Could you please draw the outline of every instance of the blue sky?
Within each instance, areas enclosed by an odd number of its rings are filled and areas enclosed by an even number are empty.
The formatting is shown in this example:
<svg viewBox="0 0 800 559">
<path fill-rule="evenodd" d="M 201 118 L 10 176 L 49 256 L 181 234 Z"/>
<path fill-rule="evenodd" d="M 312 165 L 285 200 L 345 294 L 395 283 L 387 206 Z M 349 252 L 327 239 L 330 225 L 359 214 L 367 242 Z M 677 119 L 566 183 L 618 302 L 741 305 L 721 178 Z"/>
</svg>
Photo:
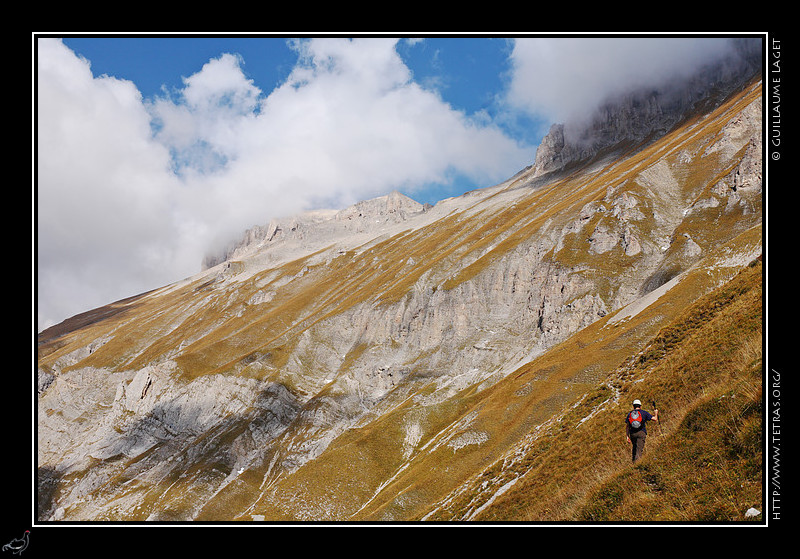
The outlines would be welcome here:
<svg viewBox="0 0 800 559">
<path fill-rule="evenodd" d="M 298 54 L 288 43 L 292 37 L 76 37 L 64 37 L 63 43 L 78 55 L 87 59 L 95 76 L 107 75 L 133 82 L 144 97 L 149 99 L 183 88 L 183 79 L 196 73 L 209 61 L 225 53 L 234 53 L 241 57 L 241 69 L 245 77 L 251 80 L 266 95 L 288 78 L 298 61 Z M 545 120 L 538 119 L 523 111 L 509 112 L 502 107 L 502 97 L 510 78 L 512 41 L 501 37 L 477 37 L 455 36 L 400 40 L 396 46 L 397 53 L 410 70 L 414 81 L 435 92 L 455 110 L 462 111 L 467 115 L 484 114 L 509 135 L 525 146 L 531 159 L 545 130 Z M 445 182 L 436 181 L 401 189 L 421 202 L 434 204 L 445 197 L 458 195 L 470 189 L 490 185 L 452 171 Z M 509 166 L 509 176 L 519 170 Z M 497 119 L 498 114 L 506 110 L 505 118 Z"/>
<path fill-rule="evenodd" d="M 341 207 L 398 189 L 418 201 L 430 203 L 474 189 L 498 184 L 533 162 L 537 145 L 550 124 L 576 116 L 628 87 L 660 82 L 725 51 L 725 38 L 441 37 L 411 38 L 373 37 L 199 37 L 34 37 L 36 153 L 36 292 L 37 330 L 78 313 L 197 274 L 203 258 L 256 224 L 309 209 Z"/>
<path fill-rule="evenodd" d="M 147 98 L 159 94 L 163 87 L 178 88 L 182 86 L 182 77 L 194 74 L 207 62 L 225 52 L 237 53 L 242 56 L 244 74 L 264 91 L 269 92 L 288 77 L 297 61 L 297 54 L 287 44 L 288 37 L 64 37 L 63 42 L 75 52 L 91 61 L 93 72 L 98 75 L 106 74 L 131 80 Z M 416 80 L 440 88 L 444 98 L 455 107 L 470 112 L 491 107 L 496 95 L 503 90 L 504 75 L 508 73 L 510 45 L 505 38 L 431 37 L 418 42 L 406 41 L 398 44 L 398 53 L 414 74 Z"/>
</svg>

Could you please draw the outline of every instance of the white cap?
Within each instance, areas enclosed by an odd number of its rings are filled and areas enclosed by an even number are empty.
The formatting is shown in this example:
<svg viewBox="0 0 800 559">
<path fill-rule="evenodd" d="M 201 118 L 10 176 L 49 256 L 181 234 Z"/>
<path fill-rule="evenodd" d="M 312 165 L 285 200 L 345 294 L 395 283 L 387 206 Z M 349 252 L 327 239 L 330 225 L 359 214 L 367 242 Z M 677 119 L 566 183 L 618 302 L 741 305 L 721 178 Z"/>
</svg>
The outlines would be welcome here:
<svg viewBox="0 0 800 559">
<path fill-rule="evenodd" d="M 633 401 L 633 405 L 635 406 L 637 405 L 641 406 L 641 404 L 640 400 L 636 399 Z"/>
</svg>

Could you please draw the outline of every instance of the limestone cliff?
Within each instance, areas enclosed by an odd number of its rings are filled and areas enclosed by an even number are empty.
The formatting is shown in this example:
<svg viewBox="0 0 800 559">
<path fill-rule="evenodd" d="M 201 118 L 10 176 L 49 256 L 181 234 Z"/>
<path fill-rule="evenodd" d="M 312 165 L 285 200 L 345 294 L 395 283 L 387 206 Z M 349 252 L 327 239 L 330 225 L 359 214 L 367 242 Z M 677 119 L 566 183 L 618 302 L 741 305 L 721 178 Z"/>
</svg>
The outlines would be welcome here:
<svg viewBox="0 0 800 559">
<path fill-rule="evenodd" d="M 441 500 L 594 387 L 607 373 L 631 355 L 683 306 L 726 280 L 762 252 L 761 83 L 757 77 L 729 97 L 660 135 L 610 156 L 570 170 L 557 127 L 545 143 L 562 173 L 542 173 L 545 165 L 533 166 L 503 183 L 424 207 L 396 193 L 342 210 L 283 219 L 250 230 L 239 243 L 192 278 L 103 308 L 40 335 L 38 366 L 38 517 L 43 520 L 398 520 L 423 518 Z M 569 359 L 547 360 L 556 348 L 574 348 Z M 578 336 L 591 331 L 595 343 Z"/>
<path fill-rule="evenodd" d="M 400 193 L 395 191 L 387 195 L 359 202 L 342 210 L 320 210 L 310 211 L 299 215 L 273 219 L 266 225 L 258 225 L 248 229 L 240 239 L 230 245 L 223 253 L 213 256 L 209 255 L 204 260 L 202 268 L 207 269 L 229 260 L 234 260 L 254 251 L 264 248 L 272 248 L 271 244 L 284 243 L 314 245 L 333 241 L 343 236 L 373 231 L 390 224 L 396 224 L 423 212 L 429 208 Z"/>
<path fill-rule="evenodd" d="M 761 66 L 759 41 L 751 39 L 733 40 L 734 49 L 728 56 L 700 69 L 696 74 L 677 80 L 668 79 L 647 88 L 628 91 L 623 95 L 608 99 L 587 118 L 576 118 L 563 123 L 554 124 L 539 146 L 534 163 L 535 175 L 556 171 L 601 156 L 607 152 L 617 157 L 625 151 L 660 137 L 679 123 L 704 112 L 709 105 L 713 105 L 744 86 L 750 76 L 759 71 Z"/>
</svg>

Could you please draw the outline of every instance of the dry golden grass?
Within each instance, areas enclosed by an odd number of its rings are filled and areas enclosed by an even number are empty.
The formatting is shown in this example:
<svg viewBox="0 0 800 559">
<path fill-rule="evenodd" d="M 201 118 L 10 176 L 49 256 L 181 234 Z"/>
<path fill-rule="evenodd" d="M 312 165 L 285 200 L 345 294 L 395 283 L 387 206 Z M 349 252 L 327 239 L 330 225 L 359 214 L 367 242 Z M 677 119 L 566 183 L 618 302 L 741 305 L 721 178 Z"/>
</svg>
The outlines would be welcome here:
<svg viewBox="0 0 800 559">
<path fill-rule="evenodd" d="M 650 517 L 667 520 L 735 518 L 740 506 L 760 506 L 754 495 L 761 481 L 755 474 L 761 453 L 755 451 L 761 390 L 756 373 L 760 368 L 760 265 L 701 301 L 654 337 L 648 348 L 603 382 L 606 373 L 638 351 L 655 333 L 652 324 L 685 308 L 717 278 L 686 277 L 676 289 L 639 316 L 617 327 L 600 320 L 482 393 L 472 386 L 445 402 L 425 408 L 425 436 L 418 446 L 433 449 L 410 461 L 402 453 L 403 424 L 418 411 L 404 406 L 363 428 L 346 430 L 323 455 L 279 487 L 288 493 L 297 488 L 340 501 L 343 509 L 354 510 L 388 478 L 393 480 L 362 513 L 364 519 L 420 519 L 440 499 L 480 471 L 481 483 L 523 476 L 477 518 L 483 520 L 625 520 L 629 504 L 638 503 Z M 426 228 L 401 233 L 331 260 L 327 265 L 313 265 L 311 257 L 300 258 L 225 291 L 212 280 L 110 306 L 80 322 L 81 328 L 39 345 L 39 366 L 46 370 L 61 358 L 102 337 L 107 342 L 71 365 L 126 370 L 174 358 L 185 380 L 212 373 L 266 375 L 293 390 L 292 379 L 281 376 L 300 335 L 316 323 L 367 301 L 389 306 L 403 300 L 421 276 L 432 271 L 434 288 L 453 289 L 472 279 L 520 245 L 541 234 L 546 223 L 563 228 L 587 202 L 603 202 L 608 190 L 622 185 L 645 198 L 636 177 L 654 163 L 676 157 L 682 149 L 696 154 L 733 113 L 760 93 L 760 87 L 692 127 L 684 127 L 638 153 L 609 164 L 590 175 L 574 174 L 541 188 L 531 189 L 515 205 L 485 213 L 474 211 L 453 214 Z M 618 250 L 598 256 L 589 252 L 584 237 L 568 236 L 561 251 L 545 255 L 554 265 L 592 275 L 601 296 L 608 299 L 612 289 L 609 278 L 637 261 Z M 650 436 L 646 460 L 632 468 L 620 420 L 633 394 L 645 401 L 656 398 L 665 419 Z M 266 469 L 248 471 L 206 506 L 208 519 L 231 518 L 252 504 Z M 705 192 L 730 169 L 718 170 L 715 157 L 706 158 L 677 178 L 682 196 Z M 470 413 L 475 415 L 474 428 L 488 434 L 488 442 L 457 451 L 437 443 L 450 424 Z M 498 460 L 533 428 L 553 421 L 512 466 Z M 703 214 L 719 235 L 718 244 L 735 238 L 737 214 Z M 479 491 L 463 494 L 432 518 L 459 518 L 474 508 Z M 722 438 L 710 439 L 692 418 L 706 415 L 715 421 Z M 688 221 L 678 230 L 701 238 L 706 221 Z M 246 304 L 259 289 L 277 293 L 269 304 Z M 357 344 L 342 362 L 342 371 L 368 348 Z M 332 496 L 347 471 L 349 493 Z M 263 513 L 277 519 L 282 512 L 265 500 Z M 655 225 L 645 220 L 639 224 L 645 234 Z M 413 388 L 426 397 L 424 381 Z M 576 409 L 572 414 L 554 415 L 565 409 Z"/>
<path fill-rule="evenodd" d="M 608 384 L 619 388 L 622 399 L 599 413 L 578 430 L 566 418 L 528 450 L 529 457 L 517 466 L 521 480 L 476 519 L 480 520 L 589 522 L 666 521 L 712 522 L 745 520 L 743 514 L 749 507 L 762 508 L 762 329 L 762 266 L 758 262 L 725 285 L 704 297 L 658 334 L 636 360 L 614 373 Z M 645 458 L 632 466 L 622 420 L 633 396 L 647 403 L 655 398 L 660 409 L 661 422 L 649 424 Z"/>
</svg>

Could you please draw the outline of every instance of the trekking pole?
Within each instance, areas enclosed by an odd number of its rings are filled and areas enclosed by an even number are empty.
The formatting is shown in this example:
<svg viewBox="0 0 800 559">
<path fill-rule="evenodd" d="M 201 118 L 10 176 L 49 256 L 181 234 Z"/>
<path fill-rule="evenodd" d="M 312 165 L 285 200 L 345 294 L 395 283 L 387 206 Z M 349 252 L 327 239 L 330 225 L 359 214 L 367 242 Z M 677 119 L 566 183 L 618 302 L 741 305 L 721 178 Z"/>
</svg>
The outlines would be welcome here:
<svg viewBox="0 0 800 559">
<path fill-rule="evenodd" d="M 660 436 L 663 436 L 663 429 L 661 425 L 661 420 L 659 419 L 657 423 L 658 423 L 659 428 Z M 652 400 L 652 405 L 654 410 L 658 409 L 657 408 L 657 406 L 655 400 Z"/>
</svg>

